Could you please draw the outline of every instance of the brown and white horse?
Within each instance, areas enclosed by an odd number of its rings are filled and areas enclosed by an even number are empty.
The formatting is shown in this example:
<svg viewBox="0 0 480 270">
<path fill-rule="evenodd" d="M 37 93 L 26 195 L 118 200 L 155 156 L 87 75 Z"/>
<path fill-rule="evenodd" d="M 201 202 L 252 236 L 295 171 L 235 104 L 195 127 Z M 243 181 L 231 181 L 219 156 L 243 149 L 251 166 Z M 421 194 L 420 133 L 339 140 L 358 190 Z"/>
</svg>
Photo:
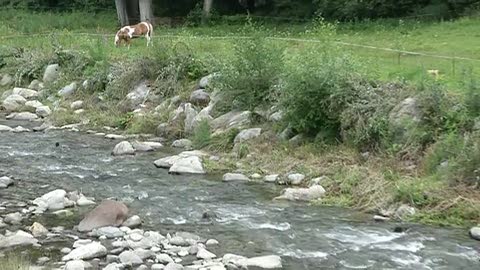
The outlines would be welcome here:
<svg viewBox="0 0 480 270">
<path fill-rule="evenodd" d="M 152 41 L 153 29 L 153 27 L 151 23 L 147 21 L 148 22 L 142 22 L 138 24 L 130 26 L 125 26 L 123 27 L 116 33 L 115 38 L 115 46 L 119 47 L 123 40 L 128 47 L 129 49 L 130 45 L 131 39 L 138 37 L 143 36 L 147 39 L 147 47 L 151 45 Z"/>
</svg>

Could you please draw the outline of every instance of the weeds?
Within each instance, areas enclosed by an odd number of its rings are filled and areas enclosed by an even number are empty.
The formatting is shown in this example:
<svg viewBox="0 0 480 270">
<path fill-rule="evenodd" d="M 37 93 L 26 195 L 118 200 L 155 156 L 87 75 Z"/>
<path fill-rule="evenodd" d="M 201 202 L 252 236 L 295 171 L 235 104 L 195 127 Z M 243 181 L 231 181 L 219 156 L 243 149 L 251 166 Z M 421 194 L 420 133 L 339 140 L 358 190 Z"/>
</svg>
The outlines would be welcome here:
<svg viewBox="0 0 480 270">
<path fill-rule="evenodd" d="M 212 140 L 211 131 L 210 125 L 209 125 L 208 121 L 204 120 L 203 119 L 197 126 L 194 131 L 194 134 L 192 138 L 193 147 L 196 149 L 202 149 L 210 145 Z"/>
</svg>

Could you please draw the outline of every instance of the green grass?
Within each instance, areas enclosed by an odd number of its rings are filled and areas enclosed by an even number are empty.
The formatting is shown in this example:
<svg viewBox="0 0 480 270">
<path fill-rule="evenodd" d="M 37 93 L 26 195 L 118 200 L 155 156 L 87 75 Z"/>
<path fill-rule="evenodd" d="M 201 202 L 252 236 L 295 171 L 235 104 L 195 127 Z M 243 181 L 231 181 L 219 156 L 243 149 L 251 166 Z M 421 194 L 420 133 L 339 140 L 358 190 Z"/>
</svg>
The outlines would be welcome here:
<svg viewBox="0 0 480 270">
<path fill-rule="evenodd" d="M 28 270 L 29 268 L 29 262 L 20 257 L 13 254 L 8 254 L 6 257 L 0 258 L 0 269 L 5 270 Z"/>
<path fill-rule="evenodd" d="M 2 46 L 30 48 L 52 49 L 52 44 L 60 44 L 64 49 L 83 50 L 92 50 L 92 47 L 110 60 L 127 57 L 136 58 L 151 54 L 153 50 L 145 47 L 145 40 L 136 40 L 129 52 L 124 48 L 114 48 L 113 43 L 113 36 L 116 31 L 116 21 L 115 14 L 99 13 L 85 21 L 86 14 L 81 12 L 65 13 L 32 13 L 11 11 L 0 11 L 0 35 L 7 35 L 47 33 L 48 36 L 27 36 L 12 38 L 1 38 Z M 477 28 L 480 18 L 470 17 L 453 21 L 431 22 L 389 20 L 369 22 L 337 24 L 335 33 L 330 38 L 335 41 L 417 52 L 435 55 L 451 56 L 480 59 Z M 233 38 L 237 36 L 251 36 L 253 31 L 258 35 L 269 37 L 287 37 L 319 40 L 325 38 L 322 31 L 317 31 L 310 23 L 298 24 L 285 23 L 276 25 L 271 24 L 250 28 L 246 28 L 241 25 L 220 25 L 205 27 L 156 28 L 154 41 L 156 45 L 175 43 L 178 49 L 195 51 L 197 56 L 210 62 L 232 56 L 233 50 Z M 423 79 L 427 75 L 425 71 L 429 69 L 438 69 L 441 74 L 439 80 L 444 81 L 452 91 L 462 88 L 462 71 L 472 68 L 476 76 L 480 72 L 476 61 L 443 59 L 426 56 L 404 55 L 394 52 L 348 46 L 336 45 L 365 61 L 372 67 L 370 73 L 385 79 L 393 79 L 402 78 L 415 82 Z M 287 47 L 286 55 L 301 54 L 307 47 L 305 42 L 288 40 L 271 40 L 270 42 Z M 213 39 L 208 36 L 230 36 L 230 39 Z M 97 36 L 82 36 L 78 32 L 95 34 Z M 182 48 L 182 44 L 188 44 L 188 47 Z"/>
</svg>

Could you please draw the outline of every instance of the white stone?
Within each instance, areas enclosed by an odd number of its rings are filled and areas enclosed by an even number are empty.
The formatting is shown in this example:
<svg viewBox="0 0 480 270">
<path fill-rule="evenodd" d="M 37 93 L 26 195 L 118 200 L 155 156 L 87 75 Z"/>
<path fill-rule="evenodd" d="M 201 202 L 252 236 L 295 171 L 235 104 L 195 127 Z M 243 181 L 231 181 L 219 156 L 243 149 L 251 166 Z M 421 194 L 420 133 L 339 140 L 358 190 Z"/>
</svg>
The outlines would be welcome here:
<svg viewBox="0 0 480 270">
<path fill-rule="evenodd" d="M 70 252 L 68 255 L 63 256 L 62 261 L 77 260 L 85 260 L 102 257 L 107 255 L 107 250 L 104 246 L 97 242 L 92 242 L 92 243 L 82 246 L 79 247 Z"/>
<path fill-rule="evenodd" d="M 154 264 L 151 266 L 151 270 L 162 270 L 166 267 L 162 264 Z"/>
<path fill-rule="evenodd" d="M 138 215 L 134 215 L 127 219 L 122 225 L 131 228 L 135 228 L 141 225 L 142 224 L 142 220 L 141 219 Z"/>
<path fill-rule="evenodd" d="M 78 206 L 86 206 L 93 205 L 96 203 L 92 200 L 87 198 L 82 194 L 81 193 L 77 201 L 76 202 Z"/>
<path fill-rule="evenodd" d="M 115 140 L 122 140 L 126 139 L 126 137 L 122 135 L 112 134 L 108 134 L 104 136 L 106 137 L 104 138 Z"/>
<path fill-rule="evenodd" d="M 13 133 L 17 133 L 30 132 L 30 130 L 21 126 L 19 126 L 15 127 L 13 130 L 12 129 Z"/>
<path fill-rule="evenodd" d="M 177 148 L 183 148 L 188 149 L 192 147 L 192 142 L 188 139 L 179 139 L 174 141 L 171 146 Z"/>
<path fill-rule="evenodd" d="M 165 254 L 160 254 L 156 256 L 156 261 L 160 263 L 165 264 L 173 263 L 174 261 L 169 255 Z"/>
<path fill-rule="evenodd" d="M 197 258 L 205 260 L 210 259 L 216 258 L 216 255 L 209 251 L 203 248 L 200 248 L 196 256 L 197 256 Z"/>
<path fill-rule="evenodd" d="M 300 185 L 305 178 L 305 175 L 297 173 L 292 173 L 294 174 L 290 174 L 287 176 L 288 182 L 289 184 L 294 185 Z"/>
<path fill-rule="evenodd" d="M 277 181 L 279 177 L 279 175 L 278 174 L 274 174 L 272 175 L 268 175 L 264 177 L 264 181 L 267 182 L 272 183 Z"/>
<path fill-rule="evenodd" d="M 15 94 L 11 94 L 7 98 L 6 97 L 2 103 L 3 106 L 7 112 L 12 112 L 17 110 L 27 102 L 27 101 L 23 96 Z"/>
<path fill-rule="evenodd" d="M 25 88 L 23 88 L 15 87 L 12 92 L 12 94 L 20 95 L 26 99 L 30 99 L 38 97 L 38 93 L 37 91 Z"/>
<path fill-rule="evenodd" d="M 98 237 L 104 236 L 107 238 L 114 238 L 121 237 L 125 234 L 117 227 L 109 226 L 105 227 L 101 227 L 103 228 L 94 229 L 92 232 L 92 235 L 94 235 Z"/>
<path fill-rule="evenodd" d="M 259 136 L 260 136 L 262 129 L 260 128 L 249 128 L 251 129 L 247 129 L 243 130 L 235 137 L 234 142 L 236 144 L 245 142 L 258 137 Z"/>
<path fill-rule="evenodd" d="M 20 230 L 16 232 L 17 233 L 7 235 L 7 233 L 5 237 L 0 237 L 0 248 L 5 248 L 21 246 L 25 246 L 36 245 L 38 244 L 38 240 L 36 239 L 31 235 L 23 231 Z"/>
<path fill-rule="evenodd" d="M 165 270 L 182 270 L 185 268 L 180 264 L 178 264 L 173 262 L 168 264 L 167 264 L 164 269 Z"/>
<path fill-rule="evenodd" d="M 135 152 L 135 150 L 130 142 L 126 141 L 122 141 L 115 146 L 112 152 L 112 155 L 116 156 L 125 155 L 133 155 Z"/>
<path fill-rule="evenodd" d="M 469 232 L 470 235 L 473 239 L 478 240 L 480 241 L 480 227 L 472 227 Z"/>
<path fill-rule="evenodd" d="M 5 223 L 10 224 L 17 225 L 15 224 L 20 224 L 23 219 L 21 213 L 17 212 L 13 213 L 10 213 L 6 215 L 5 214 L 4 221 Z"/>
<path fill-rule="evenodd" d="M 75 101 L 70 104 L 70 108 L 73 110 L 75 110 L 82 109 L 83 107 L 84 102 L 82 100 L 79 100 Z"/>
<path fill-rule="evenodd" d="M 46 236 L 49 232 L 43 225 L 35 221 L 29 229 L 34 237 L 39 237 Z"/>
<path fill-rule="evenodd" d="M 71 249 L 67 247 L 62 248 L 60 251 L 62 254 L 67 254 L 71 252 Z"/>
<path fill-rule="evenodd" d="M 87 262 L 85 262 L 81 260 L 72 260 L 74 261 L 70 261 L 65 264 L 65 269 L 63 270 L 84 270 L 91 269 L 93 268 L 91 264 Z"/>
<path fill-rule="evenodd" d="M 33 203 L 34 204 L 46 210 L 58 210 L 66 208 L 74 205 L 75 204 L 66 197 L 67 193 L 65 190 L 58 189 L 45 194 L 41 197 L 34 200 Z"/>
<path fill-rule="evenodd" d="M 0 189 L 5 188 L 6 188 L 11 185 L 13 185 L 14 181 L 10 178 L 6 176 L 2 176 L 4 177 L 0 177 Z"/>
<path fill-rule="evenodd" d="M 48 83 L 54 82 L 54 81 L 58 79 L 60 72 L 60 68 L 58 64 L 51 64 L 46 67 L 43 78 L 43 82 Z"/>
<path fill-rule="evenodd" d="M 278 269 L 282 268 L 282 262 L 281 257 L 274 255 L 270 255 L 268 256 L 262 256 L 250 258 L 246 260 L 246 266 L 249 267 L 255 267 L 263 269 Z"/>
<path fill-rule="evenodd" d="M 31 121 L 39 118 L 38 117 L 36 114 L 35 114 L 28 112 L 21 112 L 17 113 L 12 113 L 6 116 L 6 119 L 14 120 L 27 121 Z"/>
<path fill-rule="evenodd" d="M 204 174 L 206 173 L 203 167 L 203 166 L 202 162 L 200 158 L 196 156 L 191 156 L 189 157 L 183 157 L 179 159 L 170 167 L 169 172 L 175 174 Z"/>
<path fill-rule="evenodd" d="M 322 186 L 318 185 L 317 185 L 306 188 L 288 188 L 284 190 L 282 195 L 278 197 L 274 198 L 280 200 L 301 201 L 310 201 L 314 200 L 319 199 L 325 194 L 325 190 Z"/>
<path fill-rule="evenodd" d="M 43 104 L 37 100 L 31 100 L 27 101 L 24 105 L 30 109 L 35 109 L 41 106 L 43 106 Z"/>
<path fill-rule="evenodd" d="M 206 245 L 208 246 L 213 245 L 217 245 L 220 243 L 215 239 L 211 239 L 207 240 Z"/>
<path fill-rule="evenodd" d="M 11 128 L 11 127 L 3 125 L 0 125 L 0 132 L 10 132 L 14 130 Z"/>
<path fill-rule="evenodd" d="M 60 90 L 58 91 L 58 95 L 65 97 L 73 95 L 77 88 L 77 84 L 76 82 L 72 82 L 72 83 L 64 87 Z"/>
<path fill-rule="evenodd" d="M 242 174 L 238 173 L 227 173 L 223 175 L 223 180 L 224 182 L 237 181 L 250 181 L 250 179 L 246 176 Z"/>
<path fill-rule="evenodd" d="M 76 241 L 75 241 L 73 245 L 73 248 L 76 248 L 88 245 L 89 244 L 93 243 L 94 242 L 90 239 L 80 239 Z"/>
<path fill-rule="evenodd" d="M 143 263 L 143 260 L 136 254 L 132 251 L 123 251 L 119 256 L 120 262 L 126 265 L 130 265 L 134 266 L 139 265 Z"/>
<path fill-rule="evenodd" d="M 47 106 L 39 106 L 38 108 L 37 106 L 35 113 L 39 116 L 44 118 L 50 115 L 51 113 L 51 109 Z"/>
</svg>

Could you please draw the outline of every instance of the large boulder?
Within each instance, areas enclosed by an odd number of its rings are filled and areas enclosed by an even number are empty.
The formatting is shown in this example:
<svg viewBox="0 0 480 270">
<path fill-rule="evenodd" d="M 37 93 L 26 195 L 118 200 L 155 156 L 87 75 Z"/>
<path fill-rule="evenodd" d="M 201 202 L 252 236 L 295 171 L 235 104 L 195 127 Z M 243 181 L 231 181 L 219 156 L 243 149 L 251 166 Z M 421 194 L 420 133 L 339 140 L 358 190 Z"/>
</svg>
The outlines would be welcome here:
<svg viewBox="0 0 480 270">
<path fill-rule="evenodd" d="M 184 131 L 187 134 L 192 134 L 194 130 L 194 122 L 195 118 L 198 114 L 196 110 L 194 109 L 192 104 L 191 103 L 187 103 L 184 107 L 185 114 Z"/>
<path fill-rule="evenodd" d="M 62 96 L 63 97 L 67 97 L 73 95 L 77 89 L 77 84 L 76 82 L 72 82 L 72 83 L 64 87 L 60 90 L 58 91 L 58 95 Z"/>
<path fill-rule="evenodd" d="M 143 261 L 135 252 L 131 251 L 123 251 L 119 256 L 120 262 L 126 265 L 132 266 L 136 266 L 142 264 L 143 262 Z"/>
<path fill-rule="evenodd" d="M 131 144 L 135 151 L 138 152 L 148 152 L 153 151 L 156 149 L 150 144 L 145 142 L 133 141 Z"/>
<path fill-rule="evenodd" d="M 49 83 L 53 82 L 57 80 L 60 74 L 60 68 L 58 64 L 51 64 L 46 67 L 43 77 L 43 82 L 48 83 Z"/>
<path fill-rule="evenodd" d="M 6 97 L 2 103 L 3 108 L 8 112 L 12 112 L 16 111 L 28 101 L 22 96 L 17 94 L 12 94 L 7 97 Z"/>
<path fill-rule="evenodd" d="M 47 193 L 40 197 L 35 199 L 33 202 L 33 204 L 37 205 L 40 209 L 45 210 L 58 210 L 73 206 L 74 204 L 75 203 L 67 198 L 67 192 L 64 190 L 58 189 Z"/>
<path fill-rule="evenodd" d="M 407 219 L 412 216 L 415 215 L 416 211 L 415 208 L 410 206 L 406 204 L 402 204 L 395 212 L 395 217 L 401 220 L 403 220 Z"/>
<path fill-rule="evenodd" d="M 240 129 L 249 126 L 251 123 L 251 118 L 250 120 L 252 113 L 249 111 L 233 111 L 218 117 L 211 121 L 211 125 L 214 130 L 227 130 L 232 128 L 236 128 Z"/>
<path fill-rule="evenodd" d="M 396 142 L 405 142 L 411 134 L 415 132 L 416 128 L 420 125 L 423 117 L 423 113 L 418 102 L 416 98 L 409 97 L 404 100 L 399 104 L 393 108 L 393 109 L 389 114 L 389 124 L 393 132 Z"/>
<path fill-rule="evenodd" d="M 35 111 L 36 114 L 41 117 L 44 118 L 50 115 L 52 111 L 51 110 L 49 106 L 39 106 L 41 107 L 37 107 Z"/>
<path fill-rule="evenodd" d="M 192 156 L 188 157 L 182 157 L 177 160 L 169 169 L 169 173 L 176 174 L 204 174 L 206 173 L 203 167 L 203 165 L 200 157 L 196 156 Z"/>
<path fill-rule="evenodd" d="M 188 139 L 179 139 L 174 141 L 171 146 L 175 148 L 191 149 L 192 147 L 192 141 Z"/>
<path fill-rule="evenodd" d="M 225 254 L 222 259 L 222 263 L 226 265 L 233 265 L 242 269 L 282 269 L 282 261 L 280 256 L 274 255 L 261 256 L 257 257 L 248 258 L 232 254 Z"/>
<path fill-rule="evenodd" d="M 235 138 L 234 141 L 235 144 L 242 143 L 249 140 L 253 139 L 259 136 L 260 136 L 262 129 L 260 128 L 249 128 L 251 129 L 246 129 L 239 132 Z"/>
<path fill-rule="evenodd" d="M 107 250 L 104 246 L 97 242 L 92 242 L 92 243 L 81 246 L 77 248 L 76 248 L 62 258 L 62 261 L 79 260 L 85 260 L 103 257 L 107 255 Z"/>
<path fill-rule="evenodd" d="M 238 173 L 227 173 L 223 175 L 223 180 L 224 182 L 239 181 L 250 181 L 250 179 L 246 176 L 242 174 Z"/>
<path fill-rule="evenodd" d="M 0 125 L 0 132 L 10 132 L 14 130 L 11 128 L 11 127 L 3 125 Z"/>
<path fill-rule="evenodd" d="M 43 83 L 36 79 L 32 80 L 28 87 L 28 89 L 32 89 L 33 90 L 38 91 L 43 89 Z"/>
<path fill-rule="evenodd" d="M 0 189 L 5 188 L 6 188 L 11 185 L 13 185 L 14 181 L 10 178 L 6 176 L 2 176 L 4 177 L 0 177 Z"/>
<path fill-rule="evenodd" d="M 219 74 L 217 74 L 213 73 L 215 74 L 210 74 L 201 78 L 198 85 L 200 89 L 205 89 L 210 86 L 211 86 L 212 82 L 212 80 Z"/>
<path fill-rule="evenodd" d="M 38 245 L 38 240 L 33 237 L 32 235 L 20 230 L 13 234 L 4 237 L 0 235 L 0 248 L 6 248 L 24 246 Z"/>
<path fill-rule="evenodd" d="M 319 199 L 325 194 L 325 189 L 321 186 L 319 185 L 315 185 L 308 188 L 288 188 L 283 191 L 283 194 L 275 198 L 277 200 L 303 201 L 310 201 L 314 200 Z"/>
<path fill-rule="evenodd" d="M 128 209 L 126 205 L 120 202 L 108 200 L 105 200 L 89 213 L 86 216 L 80 223 L 77 229 L 82 232 L 90 231 L 94 229 L 109 226 L 120 226 L 126 219 L 128 215 Z"/>
<path fill-rule="evenodd" d="M 34 237 L 40 237 L 45 236 L 48 234 L 48 230 L 41 224 L 37 222 L 34 222 L 29 228 Z"/>
<path fill-rule="evenodd" d="M 202 89 L 200 89 L 192 92 L 192 93 L 189 100 L 192 104 L 200 106 L 206 106 L 209 104 L 210 100 L 210 95 Z"/>
<path fill-rule="evenodd" d="M 37 98 L 39 95 L 37 91 L 25 88 L 23 88 L 15 87 L 12 92 L 14 94 L 20 95 L 26 99 L 30 99 Z"/>
<path fill-rule="evenodd" d="M 131 111 L 135 110 L 138 106 L 142 104 L 146 101 L 151 89 L 150 88 L 147 83 L 147 81 L 142 81 L 130 92 L 127 94 L 126 98 L 122 103 L 122 107 L 126 109 L 126 111 Z"/>
<path fill-rule="evenodd" d="M 75 110 L 82 109 L 83 107 L 84 102 L 82 100 L 79 100 L 75 101 L 70 104 L 70 108 L 73 110 Z"/>
<path fill-rule="evenodd" d="M 65 266 L 64 270 L 88 270 L 93 269 L 93 267 L 90 263 L 80 260 L 74 260 L 66 263 Z"/>
<path fill-rule="evenodd" d="M 478 240 L 480 241 L 480 227 L 472 227 L 469 232 L 470 235 L 473 239 Z"/>
<path fill-rule="evenodd" d="M 133 155 L 135 154 L 135 150 L 130 142 L 126 141 L 122 141 L 115 146 L 112 152 L 112 155 L 116 156 L 125 155 Z"/>
<path fill-rule="evenodd" d="M 24 104 L 26 109 L 28 109 L 30 111 L 34 111 L 39 107 L 43 106 L 43 104 L 37 100 L 30 100 L 28 101 Z"/>
<path fill-rule="evenodd" d="M 28 112 L 20 112 L 18 113 L 12 113 L 6 116 L 6 119 L 16 120 L 25 121 L 32 121 L 38 119 L 38 117 L 36 114 Z"/>
<path fill-rule="evenodd" d="M 154 161 L 155 166 L 159 168 L 165 168 L 167 169 L 173 166 L 174 163 L 183 158 L 194 156 L 199 157 L 204 157 L 209 155 L 201 151 L 196 150 L 194 151 L 185 151 L 177 155 L 165 157 Z"/>
<path fill-rule="evenodd" d="M 304 174 L 296 173 L 292 173 L 287 176 L 287 183 L 293 185 L 300 185 L 305 178 L 305 176 Z"/>
</svg>

